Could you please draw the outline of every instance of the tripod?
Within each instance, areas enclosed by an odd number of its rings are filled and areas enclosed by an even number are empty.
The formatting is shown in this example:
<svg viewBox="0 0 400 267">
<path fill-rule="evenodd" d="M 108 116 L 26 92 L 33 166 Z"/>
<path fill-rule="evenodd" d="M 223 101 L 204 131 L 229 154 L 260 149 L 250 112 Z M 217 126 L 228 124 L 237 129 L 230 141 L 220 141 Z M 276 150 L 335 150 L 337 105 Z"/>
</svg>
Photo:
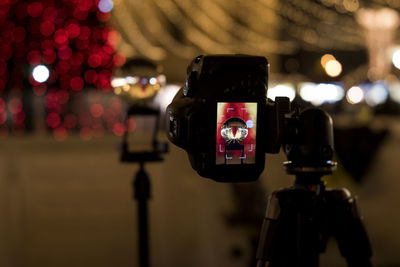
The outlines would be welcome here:
<svg viewBox="0 0 400 267">
<path fill-rule="evenodd" d="M 316 109 L 311 109 L 304 112 L 292 121 L 297 125 L 292 125 L 296 130 L 294 135 L 289 136 L 290 144 L 286 141 L 285 150 L 289 160 L 285 165 L 287 173 L 295 175 L 294 186 L 273 192 L 269 197 L 261 231 L 257 253 L 257 267 L 319 267 L 319 254 L 325 251 L 328 239 L 332 236 L 336 238 L 341 255 L 345 258 L 349 267 L 372 267 L 370 260 L 372 254 L 370 244 L 357 205 L 356 200 L 347 189 L 327 189 L 321 179 L 323 175 L 329 174 L 336 168 L 336 163 L 331 162 L 333 145 L 332 122 L 329 115 Z"/>
</svg>

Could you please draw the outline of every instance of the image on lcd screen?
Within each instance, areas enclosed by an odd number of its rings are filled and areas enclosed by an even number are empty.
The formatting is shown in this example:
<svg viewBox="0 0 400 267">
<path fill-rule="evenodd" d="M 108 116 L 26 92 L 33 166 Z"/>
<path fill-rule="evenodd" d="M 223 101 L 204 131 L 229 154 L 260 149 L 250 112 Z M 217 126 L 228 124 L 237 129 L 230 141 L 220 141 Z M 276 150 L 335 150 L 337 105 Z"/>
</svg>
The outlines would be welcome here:
<svg viewBox="0 0 400 267">
<path fill-rule="evenodd" d="M 237 165 L 244 164 L 255 164 L 256 138 L 257 107 L 257 103 L 236 103 L 219 102 L 217 105 L 217 121 L 216 144 L 216 165 L 233 164 Z"/>
</svg>

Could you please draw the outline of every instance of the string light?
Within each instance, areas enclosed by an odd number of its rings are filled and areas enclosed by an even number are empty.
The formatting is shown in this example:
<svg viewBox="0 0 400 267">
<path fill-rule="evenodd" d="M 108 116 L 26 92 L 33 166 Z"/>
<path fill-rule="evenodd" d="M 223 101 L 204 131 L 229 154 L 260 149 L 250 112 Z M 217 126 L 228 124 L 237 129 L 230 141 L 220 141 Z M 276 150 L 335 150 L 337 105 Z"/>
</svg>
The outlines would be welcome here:
<svg viewBox="0 0 400 267">
<path fill-rule="evenodd" d="M 171 0 L 159 1 L 119 0 L 113 10 L 117 15 L 114 19 L 123 37 L 119 49 L 132 55 L 140 54 L 154 60 L 160 60 L 165 58 L 167 51 L 172 54 L 185 59 L 190 58 L 200 53 L 227 53 L 284 54 L 293 53 L 297 48 L 302 47 L 309 49 L 317 48 L 321 49 L 358 50 L 364 47 L 363 34 L 354 18 L 351 14 L 358 11 L 360 4 L 359 0 L 328 1 L 324 0 L 320 3 L 309 0 L 290 0 L 277 3 L 267 0 L 236 2 L 225 0 L 204 0 L 192 3 L 182 0 Z M 281 30 L 291 37 L 283 42 L 279 35 Z M 386 4 L 381 1 L 380 5 L 394 5 L 388 0 Z"/>
</svg>

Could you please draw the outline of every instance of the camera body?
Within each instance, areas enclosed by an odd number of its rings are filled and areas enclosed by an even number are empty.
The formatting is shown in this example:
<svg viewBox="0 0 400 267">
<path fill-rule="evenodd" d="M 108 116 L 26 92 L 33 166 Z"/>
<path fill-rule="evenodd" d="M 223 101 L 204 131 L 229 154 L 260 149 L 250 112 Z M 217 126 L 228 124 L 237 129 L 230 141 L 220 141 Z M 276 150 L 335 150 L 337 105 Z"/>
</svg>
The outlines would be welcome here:
<svg viewBox="0 0 400 267">
<path fill-rule="evenodd" d="M 265 153 L 278 153 L 281 145 L 281 134 L 284 127 L 284 115 L 289 112 L 289 98 L 277 98 L 276 103 L 266 98 L 267 92 L 269 65 L 266 57 L 242 55 L 211 55 L 196 57 L 189 66 L 187 70 L 187 79 L 184 87 L 179 90 L 172 102 L 167 108 L 167 136 L 171 142 L 187 151 L 192 167 L 202 176 L 222 182 L 240 182 L 256 180 L 264 169 L 265 163 Z"/>
</svg>

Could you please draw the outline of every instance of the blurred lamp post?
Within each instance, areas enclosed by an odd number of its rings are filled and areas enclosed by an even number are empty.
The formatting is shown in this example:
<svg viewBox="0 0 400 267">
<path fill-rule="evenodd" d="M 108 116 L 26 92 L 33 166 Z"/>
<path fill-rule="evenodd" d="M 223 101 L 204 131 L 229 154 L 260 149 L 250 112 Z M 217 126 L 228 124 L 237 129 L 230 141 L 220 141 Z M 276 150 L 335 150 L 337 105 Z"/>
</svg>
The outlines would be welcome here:
<svg viewBox="0 0 400 267">
<path fill-rule="evenodd" d="M 369 58 L 369 70 L 368 75 L 371 81 L 384 79 L 387 74 L 389 74 L 391 66 L 391 59 L 388 55 L 388 50 L 392 43 L 399 25 L 399 15 L 395 10 L 387 8 L 380 9 L 360 9 L 356 14 L 357 21 L 365 30 L 365 37 Z"/>
<path fill-rule="evenodd" d="M 160 115 L 160 108 L 154 105 L 154 99 L 160 90 L 165 84 L 165 76 L 160 74 L 155 64 L 144 59 L 134 59 L 126 63 L 121 69 L 116 72 L 116 76 L 111 80 L 111 84 L 114 89 L 114 93 L 122 98 L 127 105 L 126 116 L 126 127 L 122 142 L 121 162 L 132 163 L 138 162 L 140 167 L 135 176 L 132 184 L 133 188 L 133 196 L 139 206 L 137 210 L 138 224 L 139 267 L 146 267 L 150 266 L 149 258 L 148 215 L 148 202 L 151 196 L 151 185 L 149 177 L 143 165 L 147 162 L 151 162 L 162 161 L 161 154 L 167 152 L 168 148 L 166 143 L 160 142 L 157 139 Z"/>
</svg>

